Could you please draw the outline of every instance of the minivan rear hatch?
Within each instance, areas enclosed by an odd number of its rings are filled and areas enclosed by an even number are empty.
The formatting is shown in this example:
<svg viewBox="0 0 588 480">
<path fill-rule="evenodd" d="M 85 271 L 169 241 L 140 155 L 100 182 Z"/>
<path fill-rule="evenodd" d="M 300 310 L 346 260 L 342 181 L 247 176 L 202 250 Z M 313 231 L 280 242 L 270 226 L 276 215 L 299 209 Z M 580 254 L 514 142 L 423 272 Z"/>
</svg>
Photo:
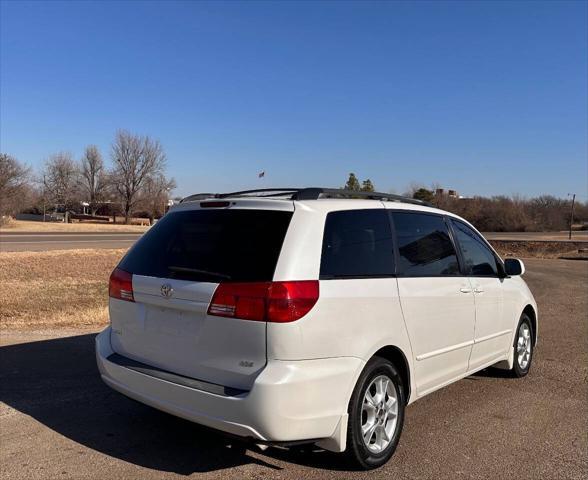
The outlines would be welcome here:
<svg viewBox="0 0 588 480">
<path fill-rule="evenodd" d="M 249 389 L 257 375 L 266 364 L 266 322 L 207 315 L 209 304 L 220 282 L 271 282 L 293 210 L 292 202 L 268 201 L 272 209 L 252 208 L 246 201 L 232 202 L 228 208 L 183 208 L 170 212 L 139 240 L 121 261 L 116 271 L 132 278 L 132 297 L 110 298 L 111 342 L 113 350 L 124 357 L 179 375 L 234 388 Z"/>
</svg>

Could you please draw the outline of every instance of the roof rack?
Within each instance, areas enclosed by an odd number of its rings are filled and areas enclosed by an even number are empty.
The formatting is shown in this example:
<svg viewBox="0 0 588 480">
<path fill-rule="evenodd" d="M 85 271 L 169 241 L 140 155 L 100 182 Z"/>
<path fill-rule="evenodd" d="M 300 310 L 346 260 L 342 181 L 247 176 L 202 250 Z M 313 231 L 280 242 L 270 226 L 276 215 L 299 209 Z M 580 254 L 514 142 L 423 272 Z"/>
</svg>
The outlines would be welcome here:
<svg viewBox="0 0 588 480">
<path fill-rule="evenodd" d="M 358 191 L 341 189 L 323 188 L 306 188 L 298 191 L 293 198 L 297 200 L 312 200 L 320 198 L 356 198 L 400 202 L 420 205 L 431 206 L 431 205 L 423 201 L 400 195 L 395 194 L 378 192 Z"/>
<path fill-rule="evenodd" d="M 260 189 L 248 190 L 225 193 L 199 193 L 191 195 L 182 199 L 180 203 L 192 201 L 214 198 L 218 199 L 223 198 L 244 196 L 261 197 L 267 197 L 288 196 L 292 198 L 294 194 L 304 189 L 294 188 L 267 188 L 265 189 Z"/>
<path fill-rule="evenodd" d="M 315 200 L 321 198 L 356 198 L 399 202 L 427 206 L 433 206 L 427 202 L 400 195 L 388 193 L 359 191 L 341 189 L 310 187 L 312 188 L 291 188 L 272 188 L 248 190 L 226 193 L 202 193 L 191 195 L 182 199 L 180 203 L 191 201 L 202 200 L 212 198 L 247 197 L 259 197 L 263 198 L 272 197 L 287 197 L 292 200 Z"/>
</svg>

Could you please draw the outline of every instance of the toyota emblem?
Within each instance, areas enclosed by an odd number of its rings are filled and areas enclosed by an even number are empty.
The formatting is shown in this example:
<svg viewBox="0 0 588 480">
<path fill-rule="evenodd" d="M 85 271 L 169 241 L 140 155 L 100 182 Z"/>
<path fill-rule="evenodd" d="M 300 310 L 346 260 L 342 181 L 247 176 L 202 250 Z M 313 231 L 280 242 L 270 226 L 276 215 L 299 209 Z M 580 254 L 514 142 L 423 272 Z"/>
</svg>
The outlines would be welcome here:
<svg viewBox="0 0 588 480">
<path fill-rule="evenodd" d="M 172 286 L 168 283 L 161 285 L 161 293 L 163 297 L 167 298 L 171 298 L 172 294 L 173 294 L 173 290 Z"/>
</svg>

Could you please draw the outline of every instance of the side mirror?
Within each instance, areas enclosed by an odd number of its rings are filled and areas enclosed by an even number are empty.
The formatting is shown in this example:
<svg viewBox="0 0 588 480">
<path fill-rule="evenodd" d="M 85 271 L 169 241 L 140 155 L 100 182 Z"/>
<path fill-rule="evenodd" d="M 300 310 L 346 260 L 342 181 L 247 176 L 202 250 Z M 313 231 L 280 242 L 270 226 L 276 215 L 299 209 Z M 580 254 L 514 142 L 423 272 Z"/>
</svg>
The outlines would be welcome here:
<svg viewBox="0 0 588 480">
<path fill-rule="evenodd" d="M 507 258 L 504 263 L 505 269 L 505 273 L 509 276 L 519 276 L 525 274 L 525 268 L 524 264 L 521 260 L 514 258 Z"/>
</svg>

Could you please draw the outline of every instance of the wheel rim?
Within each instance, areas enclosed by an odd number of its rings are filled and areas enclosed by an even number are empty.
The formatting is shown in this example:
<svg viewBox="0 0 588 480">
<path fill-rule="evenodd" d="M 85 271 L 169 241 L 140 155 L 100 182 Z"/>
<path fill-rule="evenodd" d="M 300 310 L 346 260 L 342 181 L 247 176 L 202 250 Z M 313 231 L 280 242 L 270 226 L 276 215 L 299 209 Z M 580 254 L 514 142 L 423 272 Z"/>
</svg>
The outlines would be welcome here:
<svg viewBox="0 0 588 480">
<path fill-rule="evenodd" d="M 398 396 L 396 388 L 392 380 L 385 375 L 380 375 L 372 380 L 365 392 L 362 406 L 361 417 L 361 432 L 364 443 L 370 452 L 375 453 L 381 453 L 390 444 L 396 429 L 398 414 Z"/>
<path fill-rule="evenodd" d="M 521 369 L 526 369 L 530 361 L 532 344 L 530 328 L 526 323 L 522 323 L 519 329 L 517 344 L 517 348 L 518 364 Z"/>
</svg>

